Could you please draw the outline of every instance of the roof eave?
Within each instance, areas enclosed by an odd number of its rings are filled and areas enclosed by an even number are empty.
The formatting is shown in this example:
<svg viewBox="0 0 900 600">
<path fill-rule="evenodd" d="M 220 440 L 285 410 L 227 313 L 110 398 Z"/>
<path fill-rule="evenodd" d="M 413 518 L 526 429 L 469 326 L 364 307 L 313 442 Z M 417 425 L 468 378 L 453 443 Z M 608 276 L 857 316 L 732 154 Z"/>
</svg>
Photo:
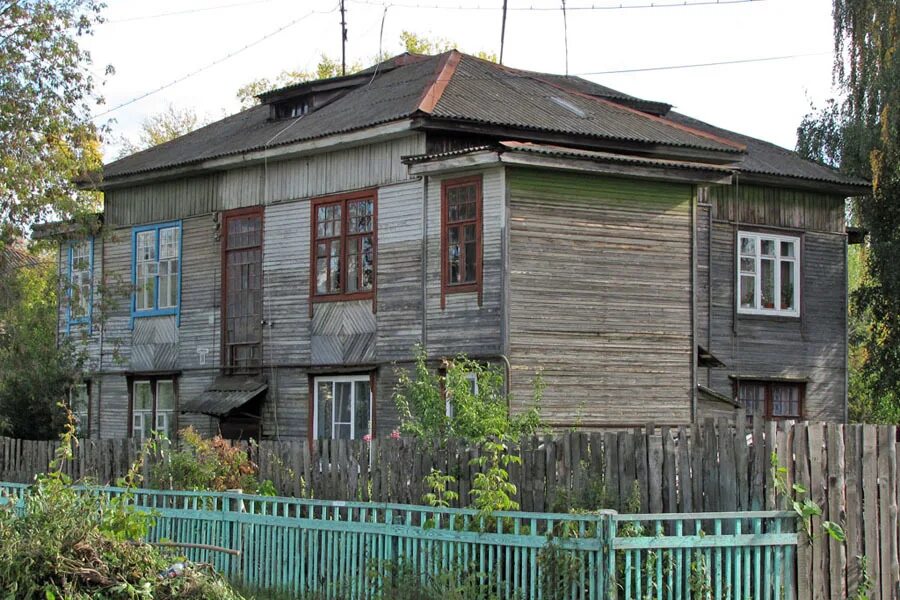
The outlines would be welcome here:
<svg viewBox="0 0 900 600">
<path fill-rule="evenodd" d="M 746 171 L 740 171 L 740 183 L 755 184 L 776 187 L 785 187 L 826 193 L 848 197 L 862 196 L 871 193 L 871 187 L 867 184 L 861 183 L 830 181 L 822 179 L 813 179 L 795 176 L 758 173 Z"/>
<path fill-rule="evenodd" d="M 92 189 L 107 190 L 162 181 L 205 173 L 249 166 L 268 160 L 272 161 L 283 160 L 316 153 L 361 145 L 400 137 L 412 131 L 412 121 L 406 117 L 398 120 L 356 130 L 309 139 L 287 144 L 249 150 L 245 152 L 222 156 L 188 163 L 106 178 L 101 183 L 93 185 Z"/>
<path fill-rule="evenodd" d="M 521 167 L 527 167 L 654 180 L 701 184 L 730 184 L 732 175 L 725 169 L 681 168 L 631 164 L 586 157 L 560 157 L 512 151 L 478 150 L 467 154 L 459 154 L 427 160 L 415 161 L 413 156 L 406 159 L 410 174 L 414 176 L 443 174 L 499 164 Z"/>
</svg>

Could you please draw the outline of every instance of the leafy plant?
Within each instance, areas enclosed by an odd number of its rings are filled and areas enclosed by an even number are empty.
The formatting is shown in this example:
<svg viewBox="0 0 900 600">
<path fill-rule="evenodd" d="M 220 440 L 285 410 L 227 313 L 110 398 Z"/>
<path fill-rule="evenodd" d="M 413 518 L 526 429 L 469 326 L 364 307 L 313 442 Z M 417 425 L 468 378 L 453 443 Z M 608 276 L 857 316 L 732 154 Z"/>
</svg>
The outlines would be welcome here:
<svg viewBox="0 0 900 600">
<path fill-rule="evenodd" d="M 814 535 L 812 523 L 812 518 L 822 516 L 822 509 L 816 502 L 809 497 L 805 497 L 808 491 L 802 485 L 795 483 L 788 489 L 787 480 L 787 468 L 780 465 L 776 453 L 772 452 L 770 459 L 770 464 L 777 497 L 781 497 L 791 510 L 797 514 L 798 519 L 801 523 L 808 540 L 812 540 Z M 821 525 L 824 532 L 836 541 L 841 542 L 845 541 L 845 533 L 840 525 L 831 521 L 823 521 Z"/>
<path fill-rule="evenodd" d="M 222 491 L 238 489 L 250 494 L 275 495 L 274 485 L 268 481 L 258 481 L 258 466 L 251 461 L 246 452 L 218 435 L 212 438 L 203 438 L 192 426 L 179 431 L 180 448 L 167 456 L 163 455 L 163 461 L 155 466 L 152 472 L 152 482 L 155 487 L 200 491 Z"/>
<path fill-rule="evenodd" d="M 521 436 L 533 434 L 540 425 L 540 403 L 545 385 L 539 372 L 535 377 L 532 408 L 519 415 L 509 415 L 510 399 L 504 391 L 504 379 L 502 371 L 497 367 L 472 360 L 461 354 L 451 360 L 443 360 L 441 374 L 433 371 L 428 364 L 427 351 L 421 346 L 415 346 L 415 365 L 411 374 L 408 370 L 398 370 L 398 383 L 393 396 L 401 418 L 400 432 L 424 440 L 442 443 L 454 437 L 478 444 L 491 436 L 507 439 L 517 439 Z"/>
<path fill-rule="evenodd" d="M 424 477 L 425 484 L 430 491 L 423 496 L 423 501 L 433 507 L 448 508 L 450 503 L 459 499 L 459 494 L 452 490 L 448 489 L 449 484 L 455 483 L 456 479 L 453 475 L 445 475 L 439 470 L 432 468 L 430 474 Z"/>
<path fill-rule="evenodd" d="M 471 493 L 473 497 L 474 507 L 480 511 L 483 516 L 489 516 L 495 511 L 513 511 L 519 509 L 519 504 L 511 498 L 517 493 L 517 487 L 509 481 L 508 465 L 512 463 L 521 464 L 521 457 L 509 453 L 507 445 L 501 441 L 487 440 L 482 445 L 482 450 L 486 453 L 476 458 L 472 459 L 471 463 L 487 469 L 477 473 L 473 480 Z"/>
</svg>

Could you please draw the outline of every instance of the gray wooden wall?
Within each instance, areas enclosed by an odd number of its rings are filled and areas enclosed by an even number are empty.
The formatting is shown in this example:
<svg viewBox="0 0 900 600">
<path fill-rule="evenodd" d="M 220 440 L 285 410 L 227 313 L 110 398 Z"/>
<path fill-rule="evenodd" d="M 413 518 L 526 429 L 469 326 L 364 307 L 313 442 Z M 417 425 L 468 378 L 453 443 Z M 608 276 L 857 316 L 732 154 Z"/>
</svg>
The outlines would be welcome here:
<svg viewBox="0 0 900 600">
<path fill-rule="evenodd" d="M 807 381 L 805 419 L 843 421 L 846 417 L 846 350 L 847 280 L 843 198 L 827 195 L 744 186 L 735 188 L 715 187 L 700 192 L 701 203 L 698 212 L 698 285 L 696 289 L 698 320 L 698 340 L 706 340 L 706 346 L 727 367 L 700 370 L 700 379 L 718 392 L 733 396 L 733 378 L 788 378 Z M 772 229 L 773 233 L 801 236 L 801 314 L 799 318 L 742 315 L 735 312 L 735 232 L 745 225 Z"/>
<path fill-rule="evenodd" d="M 509 339 L 516 407 L 527 406 L 532 374 L 541 367 L 547 385 L 542 410 L 547 421 L 561 426 L 575 423 L 590 427 L 631 425 L 649 421 L 677 424 L 690 423 L 692 356 L 691 306 L 691 217 L 692 189 L 690 185 L 518 170 L 508 171 L 510 202 L 510 318 Z"/>
</svg>

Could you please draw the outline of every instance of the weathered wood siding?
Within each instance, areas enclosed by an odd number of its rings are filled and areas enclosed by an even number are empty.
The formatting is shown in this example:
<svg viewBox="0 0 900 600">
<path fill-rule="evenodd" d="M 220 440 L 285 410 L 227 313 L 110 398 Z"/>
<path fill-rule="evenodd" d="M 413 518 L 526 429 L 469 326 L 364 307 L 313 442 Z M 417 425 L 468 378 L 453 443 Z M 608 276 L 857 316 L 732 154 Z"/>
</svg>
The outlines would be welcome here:
<svg viewBox="0 0 900 600">
<path fill-rule="evenodd" d="M 613 426 L 648 422 L 689 423 L 691 416 L 692 331 L 691 326 L 691 222 L 692 187 L 685 185 L 518 170 L 508 171 L 510 202 L 510 358 L 513 370 L 512 384 L 517 409 L 524 406 L 530 396 L 530 377 L 536 369 L 542 368 L 547 385 L 542 414 L 550 423 Z"/>
<path fill-rule="evenodd" d="M 738 184 L 731 186 L 712 186 L 701 192 L 701 199 L 704 195 L 710 204 L 713 220 L 765 225 L 811 231 L 843 233 L 845 228 L 844 197 L 807 191 Z"/>
<path fill-rule="evenodd" d="M 430 356 L 450 356 L 463 352 L 471 356 L 482 357 L 495 356 L 502 352 L 501 328 L 503 300 L 504 258 L 502 254 L 502 241 L 505 234 L 507 220 L 505 196 L 505 170 L 500 167 L 482 171 L 482 197 L 483 293 L 480 307 L 477 293 L 455 293 L 445 295 L 445 308 L 441 308 L 441 183 L 442 179 L 455 179 L 480 173 L 476 171 L 455 173 L 447 177 L 428 177 L 428 198 L 427 285 L 427 324 L 426 343 Z"/>
<path fill-rule="evenodd" d="M 697 289 L 698 314 L 709 307 L 711 337 L 708 348 L 727 367 L 700 370 L 701 379 L 708 377 L 710 387 L 721 393 L 732 395 L 734 378 L 787 378 L 807 381 L 804 417 L 813 420 L 841 420 L 845 419 L 846 365 L 846 237 L 844 233 L 844 201 L 841 197 L 788 190 L 744 186 L 734 189 L 714 187 L 700 194 L 710 201 L 711 233 L 709 244 L 712 260 L 709 287 Z M 801 314 L 799 318 L 741 315 L 736 313 L 735 284 L 735 231 L 748 224 L 757 227 L 773 227 L 773 232 L 801 236 Z M 706 238 L 704 219 L 698 219 L 698 242 Z M 698 248 L 698 275 L 703 274 L 703 250 Z"/>
<path fill-rule="evenodd" d="M 314 155 L 215 173 L 107 191 L 105 197 L 105 224 L 115 226 L 133 225 L 165 221 L 238 208 L 268 204 L 286 200 L 312 197 L 342 191 L 375 186 L 408 179 L 406 167 L 400 162 L 400 156 L 424 153 L 424 134 L 414 134 L 392 140 Z"/>
</svg>

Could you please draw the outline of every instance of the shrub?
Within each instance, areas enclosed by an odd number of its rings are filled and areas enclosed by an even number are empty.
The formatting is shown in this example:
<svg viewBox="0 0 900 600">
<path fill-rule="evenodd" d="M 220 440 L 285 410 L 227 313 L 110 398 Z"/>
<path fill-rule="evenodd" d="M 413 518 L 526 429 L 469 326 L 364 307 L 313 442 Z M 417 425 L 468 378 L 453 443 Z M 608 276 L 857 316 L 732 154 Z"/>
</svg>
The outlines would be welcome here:
<svg viewBox="0 0 900 600">
<path fill-rule="evenodd" d="M 163 460 L 154 467 L 151 474 L 151 484 L 155 487 L 196 491 L 221 491 L 240 489 L 245 493 L 252 494 L 274 495 L 274 489 L 270 481 L 260 482 L 258 478 L 258 467 L 250 459 L 247 452 L 219 436 L 207 439 L 202 437 L 192 426 L 179 431 L 180 449 L 163 456 Z"/>
</svg>

